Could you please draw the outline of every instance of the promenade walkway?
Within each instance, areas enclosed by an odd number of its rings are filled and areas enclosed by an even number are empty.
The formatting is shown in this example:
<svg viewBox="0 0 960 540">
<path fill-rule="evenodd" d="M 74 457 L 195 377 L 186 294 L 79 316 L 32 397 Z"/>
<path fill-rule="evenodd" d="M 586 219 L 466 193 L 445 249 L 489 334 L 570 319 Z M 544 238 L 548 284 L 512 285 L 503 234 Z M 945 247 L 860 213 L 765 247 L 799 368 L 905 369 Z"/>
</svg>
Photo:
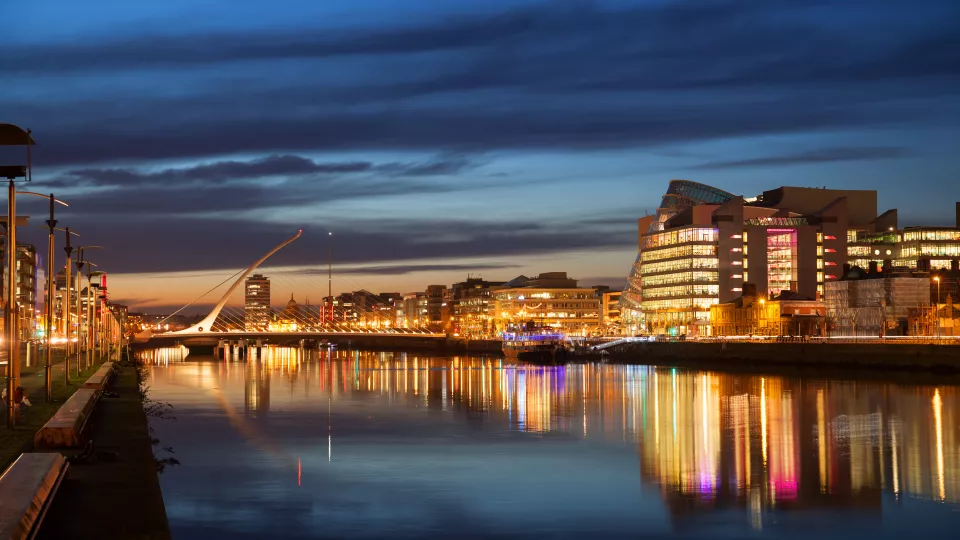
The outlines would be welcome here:
<svg viewBox="0 0 960 540">
<path fill-rule="evenodd" d="M 128 363 L 122 363 L 110 390 L 120 397 L 103 396 L 95 407 L 86 434 L 95 444 L 91 459 L 72 463 L 68 476 L 63 482 L 38 534 L 38 539 L 103 539 L 107 538 L 140 539 L 169 539 L 170 534 L 145 415 L 139 395 L 136 368 Z"/>
</svg>

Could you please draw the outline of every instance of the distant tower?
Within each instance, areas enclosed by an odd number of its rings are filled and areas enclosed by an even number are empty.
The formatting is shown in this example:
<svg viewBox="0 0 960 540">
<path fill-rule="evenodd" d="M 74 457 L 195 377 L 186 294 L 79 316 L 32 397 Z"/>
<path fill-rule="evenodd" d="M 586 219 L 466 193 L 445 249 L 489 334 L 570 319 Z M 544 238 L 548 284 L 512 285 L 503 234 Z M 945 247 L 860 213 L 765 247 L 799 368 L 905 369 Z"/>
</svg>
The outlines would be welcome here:
<svg viewBox="0 0 960 540">
<path fill-rule="evenodd" d="M 245 280 L 245 330 L 250 331 L 267 331 L 270 320 L 270 280 L 261 274 L 253 274 Z"/>
</svg>

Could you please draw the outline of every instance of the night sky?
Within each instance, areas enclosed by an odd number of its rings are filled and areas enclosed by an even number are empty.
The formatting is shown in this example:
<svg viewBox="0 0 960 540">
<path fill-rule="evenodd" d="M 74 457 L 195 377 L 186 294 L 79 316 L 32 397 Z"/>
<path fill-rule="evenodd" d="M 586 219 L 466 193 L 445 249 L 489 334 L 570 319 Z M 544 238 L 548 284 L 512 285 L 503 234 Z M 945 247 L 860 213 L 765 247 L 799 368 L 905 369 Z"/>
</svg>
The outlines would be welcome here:
<svg viewBox="0 0 960 540">
<path fill-rule="evenodd" d="M 0 120 L 33 129 L 36 138 L 34 191 L 54 192 L 72 205 L 60 218 L 83 235 L 82 243 L 109 246 L 93 259 L 110 273 L 112 298 L 148 310 L 185 303 L 303 227 L 304 237 L 277 256 L 273 264 L 325 266 L 328 229 L 335 233 L 336 290 L 411 291 L 460 280 L 469 272 L 494 280 L 564 269 L 587 284 L 622 285 L 636 253 L 636 218 L 654 210 L 670 178 L 686 178 L 750 196 L 783 185 L 879 189 L 881 210 L 899 207 L 902 224 L 953 224 L 954 201 L 960 200 L 960 30 L 960 3 L 955 0 L 740 1 L 310 0 L 169 0 L 153 2 L 35 0 L 1 3 Z M 33 218 L 22 236 L 44 248 L 44 206 L 22 198 L 20 210 Z M 4 149 L 1 162 L 21 157 Z"/>
</svg>

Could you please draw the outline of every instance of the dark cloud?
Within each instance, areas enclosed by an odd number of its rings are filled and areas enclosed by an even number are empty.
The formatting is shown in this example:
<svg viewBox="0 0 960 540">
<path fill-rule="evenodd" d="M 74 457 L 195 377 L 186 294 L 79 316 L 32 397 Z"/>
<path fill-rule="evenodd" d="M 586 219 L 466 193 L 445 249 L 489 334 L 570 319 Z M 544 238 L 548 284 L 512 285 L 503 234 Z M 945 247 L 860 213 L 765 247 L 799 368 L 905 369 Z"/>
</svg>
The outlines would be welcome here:
<svg viewBox="0 0 960 540">
<path fill-rule="evenodd" d="M 490 16 L 423 21 L 402 28 L 355 30 L 341 34 L 302 28 L 290 31 L 179 37 L 144 36 L 121 42 L 47 45 L 8 49 L 0 63 L 0 73 L 28 77 L 37 72 L 57 74 L 79 69 L 91 77 L 131 69 L 157 72 L 158 85 L 180 70 L 196 92 L 123 94 L 123 106 L 95 95 L 44 103 L 34 99 L 0 103 L 38 129 L 38 160 L 45 164 L 93 163 L 113 160 L 222 155 L 231 153 L 358 149 L 375 150 L 580 149 L 621 148 L 730 137 L 849 128 L 907 122 L 944 122 L 936 107 L 916 107 L 917 100 L 953 97 L 960 88 L 960 36 L 947 21 L 960 15 L 957 3 L 935 2 L 906 6 L 899 2 L 848 0 L 841 2 L 678 2 L 605 10 L 590 2 L 568 5 L 552 2 Z M 251 78 L 251 62 L 296 62 L 298 78 Z M 890 30 L 889 21 L 907 17 L 915 24 Z M 331 59 L 364 69 L 343 72 Z M 237 71 L 244 91 L 229 77 Z"/>
<path fill-rule="evenodd" d="M 453 271 L 483 268 L 448 261 L 466 257 L 538 255 L 583 249 L 634 248 L 637 233 L 628 227 L 622 232 L 599 231 L 574 220 L 566 220 L 563 227 L 541 221 L 501 221 L 494 223 L 470 220 L 444 221 L 422 218 L 402 221 L 362 220 L 303 226 L 304 236 L 269 259 L 272 266 L 315 266 L 320 274 L 327 268 L 328 229 L 336 230 L 333 244 L 334 262 L 337 267 L 394 261 L 383 265 L 385 273 L 396 275 L 405 260 L 438 260 L 435 270 L 449 265 Z M 122 273 L 243 268 L 297 231 L 295 226 L 247 219 L 205 219 L 188 216 L 148 219 L 115 219 L 95 214 L 86 214 L 70 220 L 73 227 L 82 233 L 84 243 L 103 243 L 101 239 L 110 238 L 109 249 L 98 251 L 96 261 L 101 267 Z M 39 242 L 41 232 L 38 227 L 34 234 Z"/>
<path fill-rule="evenodd" d="M 771 156 L 737 160 L 715 161 L 704 163 L 690 167 L 691 169 L 704 170 L 726 169 L 750 167 L 774 167 L 848 161 L 891 159 L 906 157 L 914 155 L 913 149 L 905 147 L 840 147 L 819 149 L 785 155 Z"/>
<path fill-rule="evenodd" d="M 238 180 L 257 179 L 281 176 L 340 175 L 375 172 L 385 175 L 400 176 L 432 176 L 453 175 L 477 165 L 465 156 L 438 157 L 424 162 L 404 163 L 396 162 L 377 164 L 367 161 L 319 162 L 301 156 L 285 154 L 244 161 L 226 160 L 186 167 L 155 170 L 142 170 L 134 168 L 84 168 L 69 170 L 55 178 L 44 180 L 44 185 L 53 187 L 106 186 L 130 186 L 134 184 L 151 184 L 167 186 L 174 184 L 221 184 Z"/>
<path fill-rule="evenodd" d="M 497 270 L 514 268 L 518 265 L 508 264 L 475 263 L 473 264 L 416 264 L 380 265 L 360 267 L 355 268 L 338 266 L 337 273 L 342 274 L 392 275 L 402 275 L 411 273 L 433 271 L 451 271 L 474 272 L 485 270 Z M 323 268 L 314 268 L 295 272 L 304 275 L 318 275 L 323 276 L 327 275 L 327 270 Z"/>
</svg>

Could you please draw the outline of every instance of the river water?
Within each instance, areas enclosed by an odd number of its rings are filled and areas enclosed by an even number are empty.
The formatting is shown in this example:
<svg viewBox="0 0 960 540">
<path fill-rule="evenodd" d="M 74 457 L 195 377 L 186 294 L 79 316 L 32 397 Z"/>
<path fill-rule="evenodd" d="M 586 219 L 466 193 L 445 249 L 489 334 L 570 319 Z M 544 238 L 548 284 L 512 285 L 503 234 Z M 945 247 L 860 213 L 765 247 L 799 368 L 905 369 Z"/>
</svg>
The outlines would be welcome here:
<svg viewBox="0 0 960 540">
<path fill-rule="evenodd" d="M 511 365 L 497 359 L 338 350 L 332 353 L 270 347 L 258 361 L 187 356 L 181 348 L 141 352 L 150 369 L 150 398 L 171 404 L 175 419 L 151 419 L 160 447 L 171 446 L 182 465 L 167 469 L 160 477 L 173 538 L 812 538 L 952 538 L 960 528 L 960 387 L 733 373 L 641 366 L 579 365 L 551 368 Z"/>
</svg>

